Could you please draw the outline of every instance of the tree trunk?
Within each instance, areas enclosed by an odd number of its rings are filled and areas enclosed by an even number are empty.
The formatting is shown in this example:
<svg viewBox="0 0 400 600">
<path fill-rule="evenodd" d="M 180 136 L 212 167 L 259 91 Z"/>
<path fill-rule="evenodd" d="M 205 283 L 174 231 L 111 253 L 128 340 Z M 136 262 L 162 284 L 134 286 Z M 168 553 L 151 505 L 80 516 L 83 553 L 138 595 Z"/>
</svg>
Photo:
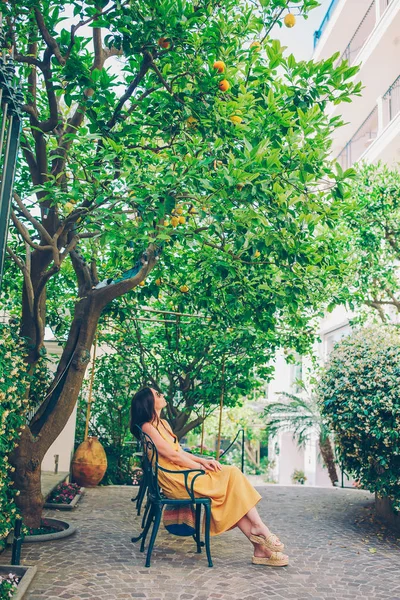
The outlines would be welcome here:
<svg viewBox="0 0 400 600">
<path fill-rule="evenodd" d="M 15 469 L 14 480 L 14 486 L 20 491 L 20 495 L 16 499 L 17 505 L 22 514 L 25 525 L 29 527 L 40 527 L 41 521 L 41 516 L 44 503 L 44 499 L 41 490 L 41 466 L 42 458 L 40 453 L 36 447 L 34 438 L 31 434 L 29 428 L 25 427 L 22 432 L 18 445 L 14 450 L 10 458 L 10 462 Z"/>
<path fill-rule="evenodd" d="M 16 498 L 18 507 L 21 511 L 25 525 L 29 527 L 39 527 L 44 500 L 41 493 L 40 477 L 41 473 L 41 464 L 47 451 L 64 428 L 75 406 L 90 357 L 90 352 L 101 310 L 90 293 L 85 297 L 81 299 L 76 306 L 74 318 L 70 331 L 69 337 L 60 360 L 57 371 L 48 395 L 29 425 L 24 428 L 18 445 L 10 457 L 10 462 L 15 468 L 15 485 L 20 491 L 20 495 Z"/>
<path fill-rule="evenodd" d="M 334 454 L 331 442 L 328 435 L 324 438 L 320 434 L 319 440 L 319 444 L 321 455 L 326 466 L 328 470 L 329 477 L 333 486 L 338 481 L 338 477 L 334 458 Z"/>
</svg>

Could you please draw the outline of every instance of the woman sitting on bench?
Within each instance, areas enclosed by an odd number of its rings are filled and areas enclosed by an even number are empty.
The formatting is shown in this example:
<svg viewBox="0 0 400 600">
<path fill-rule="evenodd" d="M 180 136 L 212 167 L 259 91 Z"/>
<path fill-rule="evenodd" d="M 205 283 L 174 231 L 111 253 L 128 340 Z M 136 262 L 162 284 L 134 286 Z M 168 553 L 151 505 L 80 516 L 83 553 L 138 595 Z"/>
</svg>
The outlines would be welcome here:
<svg viewBox="0 0 400 600">
<path fill-rule="evenodd" d="M 211 497 L 211 522 L 210 535 L 217 535 L 235 527 L 241 530 L 254 546 L 253 564 L 279 567 L 288 565 L 288 557 L 282 553 L 284 546 L 262 521 L 255 506 L 261 497 L 240 470 L 234 466 L 222 465 L 217 461 L 195 456 L 184 451 L 180 446 L 176 437 L 167 422 L 159 417 L 167 403 L 163 395 L 154 389 L 147 387 L 142 389 L 133 396 L 131 407 L 131 431 L 135 436 L 135 426 L 140 426 L 144 433 L 150 436 L 158 451 L 159 463 L 162 467 L 170 470 L 199 469 L 204 470 L 207 476 L 197 478 L 194 485 L 195 496 Z M 159 482 L 164 493 L 167 497 L 180 499 L 187 497 L 184 479 L 177 474 L 166 473 L 159 470 Z"/>
</svg>

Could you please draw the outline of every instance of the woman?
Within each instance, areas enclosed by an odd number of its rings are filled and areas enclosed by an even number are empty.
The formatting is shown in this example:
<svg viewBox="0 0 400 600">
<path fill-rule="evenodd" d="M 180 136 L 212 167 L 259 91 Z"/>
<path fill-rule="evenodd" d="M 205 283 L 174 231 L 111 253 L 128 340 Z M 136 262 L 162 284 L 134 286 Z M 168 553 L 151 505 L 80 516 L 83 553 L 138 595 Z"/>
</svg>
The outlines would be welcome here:
<svg viewBox="0 0 400 600">
<path fill-rule="evenodd" d="M 237 467 L 222 465 L 217 461 L 195 456 L 184 451 L 180 446 L 168 423 L 160 418 L 161 411 L 167 405 L 163 395 L 153 388 L 145 387 L 134 395 L 131 406 L 131 432 L 137 436 L 136 426 L 140 426 L 143 432 L 150 436 L 158 451 L 159 464 L 169 470 L 202 469 L 207 475 L 198 477 L 194 485 L 195 495 L 212 498 L 210 535 L 217 535 L 237 526 L 254 545 L 253 564 L 278 567 L 288 565 L 288 557 L 282 553 L 284 546 L 262 521 L 255 507 L 261 497 Z M 188 498 L 183 477 L 159 471 L 159 482 L 166 496 L 173 498 Z"/>
</svg>

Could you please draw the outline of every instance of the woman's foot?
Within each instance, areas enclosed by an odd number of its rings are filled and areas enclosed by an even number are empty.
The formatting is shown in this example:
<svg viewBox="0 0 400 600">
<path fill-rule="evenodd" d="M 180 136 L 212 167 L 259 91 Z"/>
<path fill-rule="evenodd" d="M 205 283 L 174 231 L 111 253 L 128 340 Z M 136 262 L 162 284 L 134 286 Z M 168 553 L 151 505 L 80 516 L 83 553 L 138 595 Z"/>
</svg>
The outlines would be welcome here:
<svg viewBox="0 0 400 600">
<path fill-rule="evenodd" d="M 284 545 L 275 534 L 273 534 L 266 528 L 258 530 L 255 529 L 251 531 L 250 539 L 252 543 L 260 545 L 269 550 L 275 551 L 282 552 L 284 548 Z"/>
<path fill-rule="evenodd" d="M 270 557 L 259 557 L 254 554 L 252 558 L 252 563 L 258 565 L 268 566 L 273 567 L 283 567 L 289 565 L 289 557 L 281 552 L 273 552 Z"/>
</svg>

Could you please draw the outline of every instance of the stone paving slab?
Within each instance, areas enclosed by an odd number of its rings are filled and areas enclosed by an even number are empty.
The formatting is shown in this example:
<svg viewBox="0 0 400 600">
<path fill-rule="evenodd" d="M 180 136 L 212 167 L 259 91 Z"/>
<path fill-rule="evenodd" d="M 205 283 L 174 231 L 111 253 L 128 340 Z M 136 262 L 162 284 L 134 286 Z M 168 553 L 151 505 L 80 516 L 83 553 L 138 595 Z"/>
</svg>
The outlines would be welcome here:
<svg viewBox="0 0 400 600">
<path fill-rule="evenodd" d="M 67 518 L 78 527 L 78 532 L 70 538 L 52 542 L 24 545 L 22 552 L 23 564 L 37 564 L 38 572 L 25 600 L 53 600 L 57 599 L 80 600 L 112 600 L 142 598 L 146 600 L 253 600 L 273 599 L 298 600 L 400 600 L 400 540 L 390 534 L 387 529 L 374 519 L 372 495 L 365 491 L 306 487 L 275 487 L 271 485 L 258 488 L 263 497 L 259 505 L 260 512 L 273 531 L 281 536 L 291 560 L 289 567 L 276 569 L 251 565 L 252 546 L 237 529 L 211 539 L 214 568 L 208 568 L 205 555 L 196 555 L 192 539 L 174 537 L 161 528 L 153 555 L 151 569 L 144 568 L 144 555 L 139 552 L 139 544 L 133 545 L 129 538 L 138 531 L 140 523 L 131 501 L 132 489 L 121 487 L 100 487 L 88 490 L 76 509 Z M 47 516 L 57 516 L 56 511 L 47 511 Z"/>
</svg>

